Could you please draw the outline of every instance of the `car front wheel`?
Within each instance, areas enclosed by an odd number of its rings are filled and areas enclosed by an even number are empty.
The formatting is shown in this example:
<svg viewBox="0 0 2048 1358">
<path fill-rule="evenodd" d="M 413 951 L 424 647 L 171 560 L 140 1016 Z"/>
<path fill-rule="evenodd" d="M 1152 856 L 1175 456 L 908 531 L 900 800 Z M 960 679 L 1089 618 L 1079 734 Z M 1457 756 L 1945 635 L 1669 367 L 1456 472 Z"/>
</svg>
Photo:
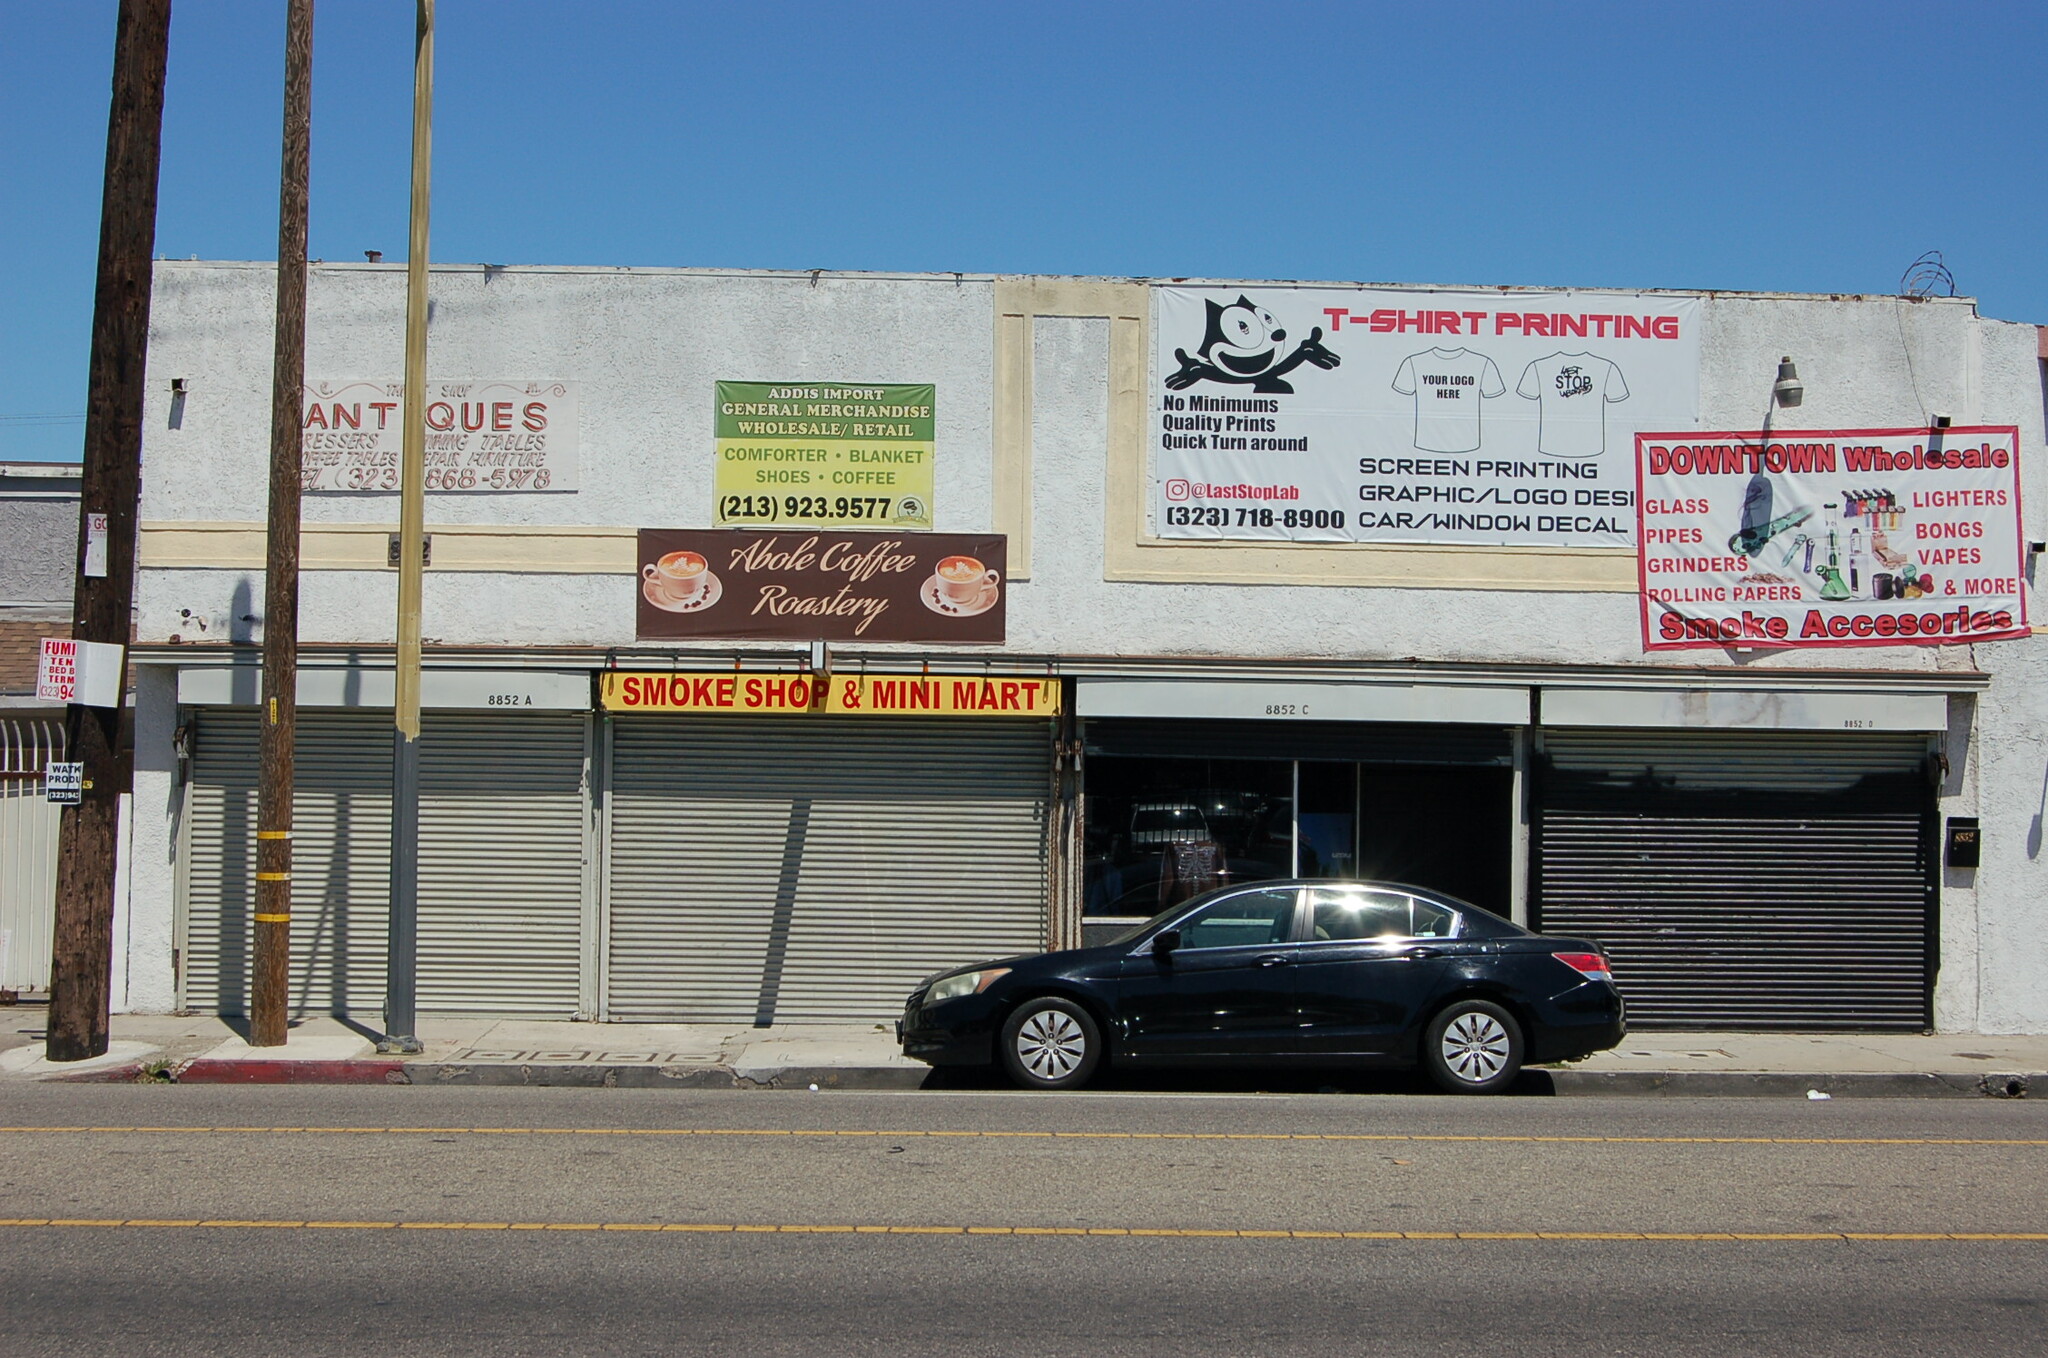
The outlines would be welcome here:
<svg viewBox="0 0 2048 1358">
<path fill-rule="evenodd" d="M 1084 1085 L 1100 1062 L 1101 1040 L 1098 1026 L 1083 1007 L 1054 996 L 1025 1001 L 1002 1027 L 1001 1058 L 1012 1081 L 1029 1089 L 1068 1089 Z"/>
<path fill-rule="evenodd" d="M 1449 1005 L 1431 1021 L 1422 1039 L 1422 1061 L 1432 1080 L 1441 1088 L 1454 1093 L 1496 1093 L 1511 1084 L 1521 1069 L 1524 1047 L 1520 1026 L 1511 1014 L 1499 1005 L 1479 1000 L 1462 1000 Z"/>
</svg>

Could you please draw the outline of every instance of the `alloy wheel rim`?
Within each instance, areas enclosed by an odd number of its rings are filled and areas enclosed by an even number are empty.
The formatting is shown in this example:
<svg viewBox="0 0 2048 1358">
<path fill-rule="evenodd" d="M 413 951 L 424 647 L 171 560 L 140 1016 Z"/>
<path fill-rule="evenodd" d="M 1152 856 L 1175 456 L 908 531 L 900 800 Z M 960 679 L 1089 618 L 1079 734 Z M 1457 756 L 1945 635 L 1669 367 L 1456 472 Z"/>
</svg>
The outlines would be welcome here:
<svg viewBox="0 0 2048 1358">
<path fill-rule="evenodd" d="M 1044 1010 L 1029 1016 L 1019 1030 L 1016 1040 L 1016 1053 L 1025 1068 L 1040 1079 L 1055 1080 L 1066 1078 L 1079 1067 L 1085 1055 L 1086 1039 L 1079 1023 L 1070 1015 L 1057 1010 Z"/>
<path fill-rule="evenodd" d="M 1482 1012 L 1459 1014 L 1446 1027 L 1440 1045 L 1445 1064 L 1454 1076 L 1464 1082 L 1478 1084 L 1494 1078 L 1506 1067 L 1511 1046 L 1507 1030 L 1495 1017 Z"/>
</svg>

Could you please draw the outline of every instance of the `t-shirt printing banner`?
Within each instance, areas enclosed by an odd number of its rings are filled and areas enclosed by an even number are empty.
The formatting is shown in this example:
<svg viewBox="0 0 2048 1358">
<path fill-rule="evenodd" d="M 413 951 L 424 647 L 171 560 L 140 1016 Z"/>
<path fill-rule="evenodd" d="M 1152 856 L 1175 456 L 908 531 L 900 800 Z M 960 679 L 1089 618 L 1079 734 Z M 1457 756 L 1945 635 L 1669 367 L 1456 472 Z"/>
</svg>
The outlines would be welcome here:
<svg viewBox="0 0 2048 1358">
<path fill-rule="evenodd" d="M 1639 572 L 1645 650 L 1740 646 L 1854 646 L 1958 643 L 2028 635 L 2016 427 L 1756 433 L 1642 433 L 1636 439 L 1641 481 Z"/>
<path fill-rule="evenodd" d="M 1152 531 L 1168 539 L 1624 547 L 1635 543 L 1633 443 L 1638 430 L 1697 427 L 1699 404 L 1699 298 L 1588 292 L 1474 292 L 1261 286 L 1248 288 L 1154 288 Z"/>
</svg>

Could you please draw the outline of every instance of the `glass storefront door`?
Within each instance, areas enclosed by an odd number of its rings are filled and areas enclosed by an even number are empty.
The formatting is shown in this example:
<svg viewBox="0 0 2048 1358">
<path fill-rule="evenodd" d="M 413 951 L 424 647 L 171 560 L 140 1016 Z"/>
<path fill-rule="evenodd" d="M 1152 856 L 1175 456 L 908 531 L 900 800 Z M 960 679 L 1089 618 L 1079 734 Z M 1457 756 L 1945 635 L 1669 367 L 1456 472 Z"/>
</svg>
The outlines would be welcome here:
<svg viewBox="0 0 2048 1358">
<path fill-rule="evenodd" d="M 1505 914 L 1509 909 L 1511 773 L 1507 768 L 1377 764 L 1342 760 L 1215 758 L 1097 754 L 1085 765 L 1084 916 L 1091 919 L 1147 917 L 1215 886 L 1283 877 L 1364 879 L 1403 882 L 1454 894 Z"/>
</svg>

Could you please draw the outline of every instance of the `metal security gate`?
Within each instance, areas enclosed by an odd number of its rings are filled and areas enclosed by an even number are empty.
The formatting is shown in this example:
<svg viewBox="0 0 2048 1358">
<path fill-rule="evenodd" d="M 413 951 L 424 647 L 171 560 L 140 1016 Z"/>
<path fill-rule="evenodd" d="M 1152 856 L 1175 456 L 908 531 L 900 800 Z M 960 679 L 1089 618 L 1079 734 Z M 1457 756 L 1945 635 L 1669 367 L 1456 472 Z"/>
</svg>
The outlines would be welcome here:
<svg viewBox="0 0 2048 1358">
<path fill-rule="evenodd" d="M 1936 880 L 1928 738 L 1923 735 L 1582 730 L 1545 730 L 1538 767 L 1534 921 L 1546 932 L 1590 936 L 1609 948 L 1633 1027 L 1916 1031 L 1930 1024 Z"/>
<path fill-rule="evenodd" d="M 48 992 L 52 954 L 56 868 L 61 807 L 45 800 L 43 781 L 46 763 L 61 757 L 64 740 L 63 720 L 52 717 L 23 717 L 0 720 L 0 990 Z"/>
<path fill-rule="evenodd" d="M 607 1016 L 615 1018 L 754 1023 L 892 1018 L 917 980 L 942 967 L 1045 947 L 1048 903 L 1048 813 L 1052 776 L 1050 723 L 1035 721 L 834 718 L 629 717 L 612 722 L 608 844 Z"/>
<path fill-rule="evenodd" d="M 574 712 L 521 715 L 429 711 L 424 717 L 421 750 L 418 1006 L 425 1012 L 569 1017 L 578 1011 L 584 887 L 588 718 Z M 293 1013 L 375 1013 L 382 1007 L 389 894 L 391 718 L 387 711 L 305 709 L 299 715 L 295 798 L 291 1003 Z M 195 1010 L 236 1014 L 246 1011 L 253 886 L 258 729 L 252 709 L 203 709 L 195 717 L 183 871 L 185 1005 Z"/>
</svg>

